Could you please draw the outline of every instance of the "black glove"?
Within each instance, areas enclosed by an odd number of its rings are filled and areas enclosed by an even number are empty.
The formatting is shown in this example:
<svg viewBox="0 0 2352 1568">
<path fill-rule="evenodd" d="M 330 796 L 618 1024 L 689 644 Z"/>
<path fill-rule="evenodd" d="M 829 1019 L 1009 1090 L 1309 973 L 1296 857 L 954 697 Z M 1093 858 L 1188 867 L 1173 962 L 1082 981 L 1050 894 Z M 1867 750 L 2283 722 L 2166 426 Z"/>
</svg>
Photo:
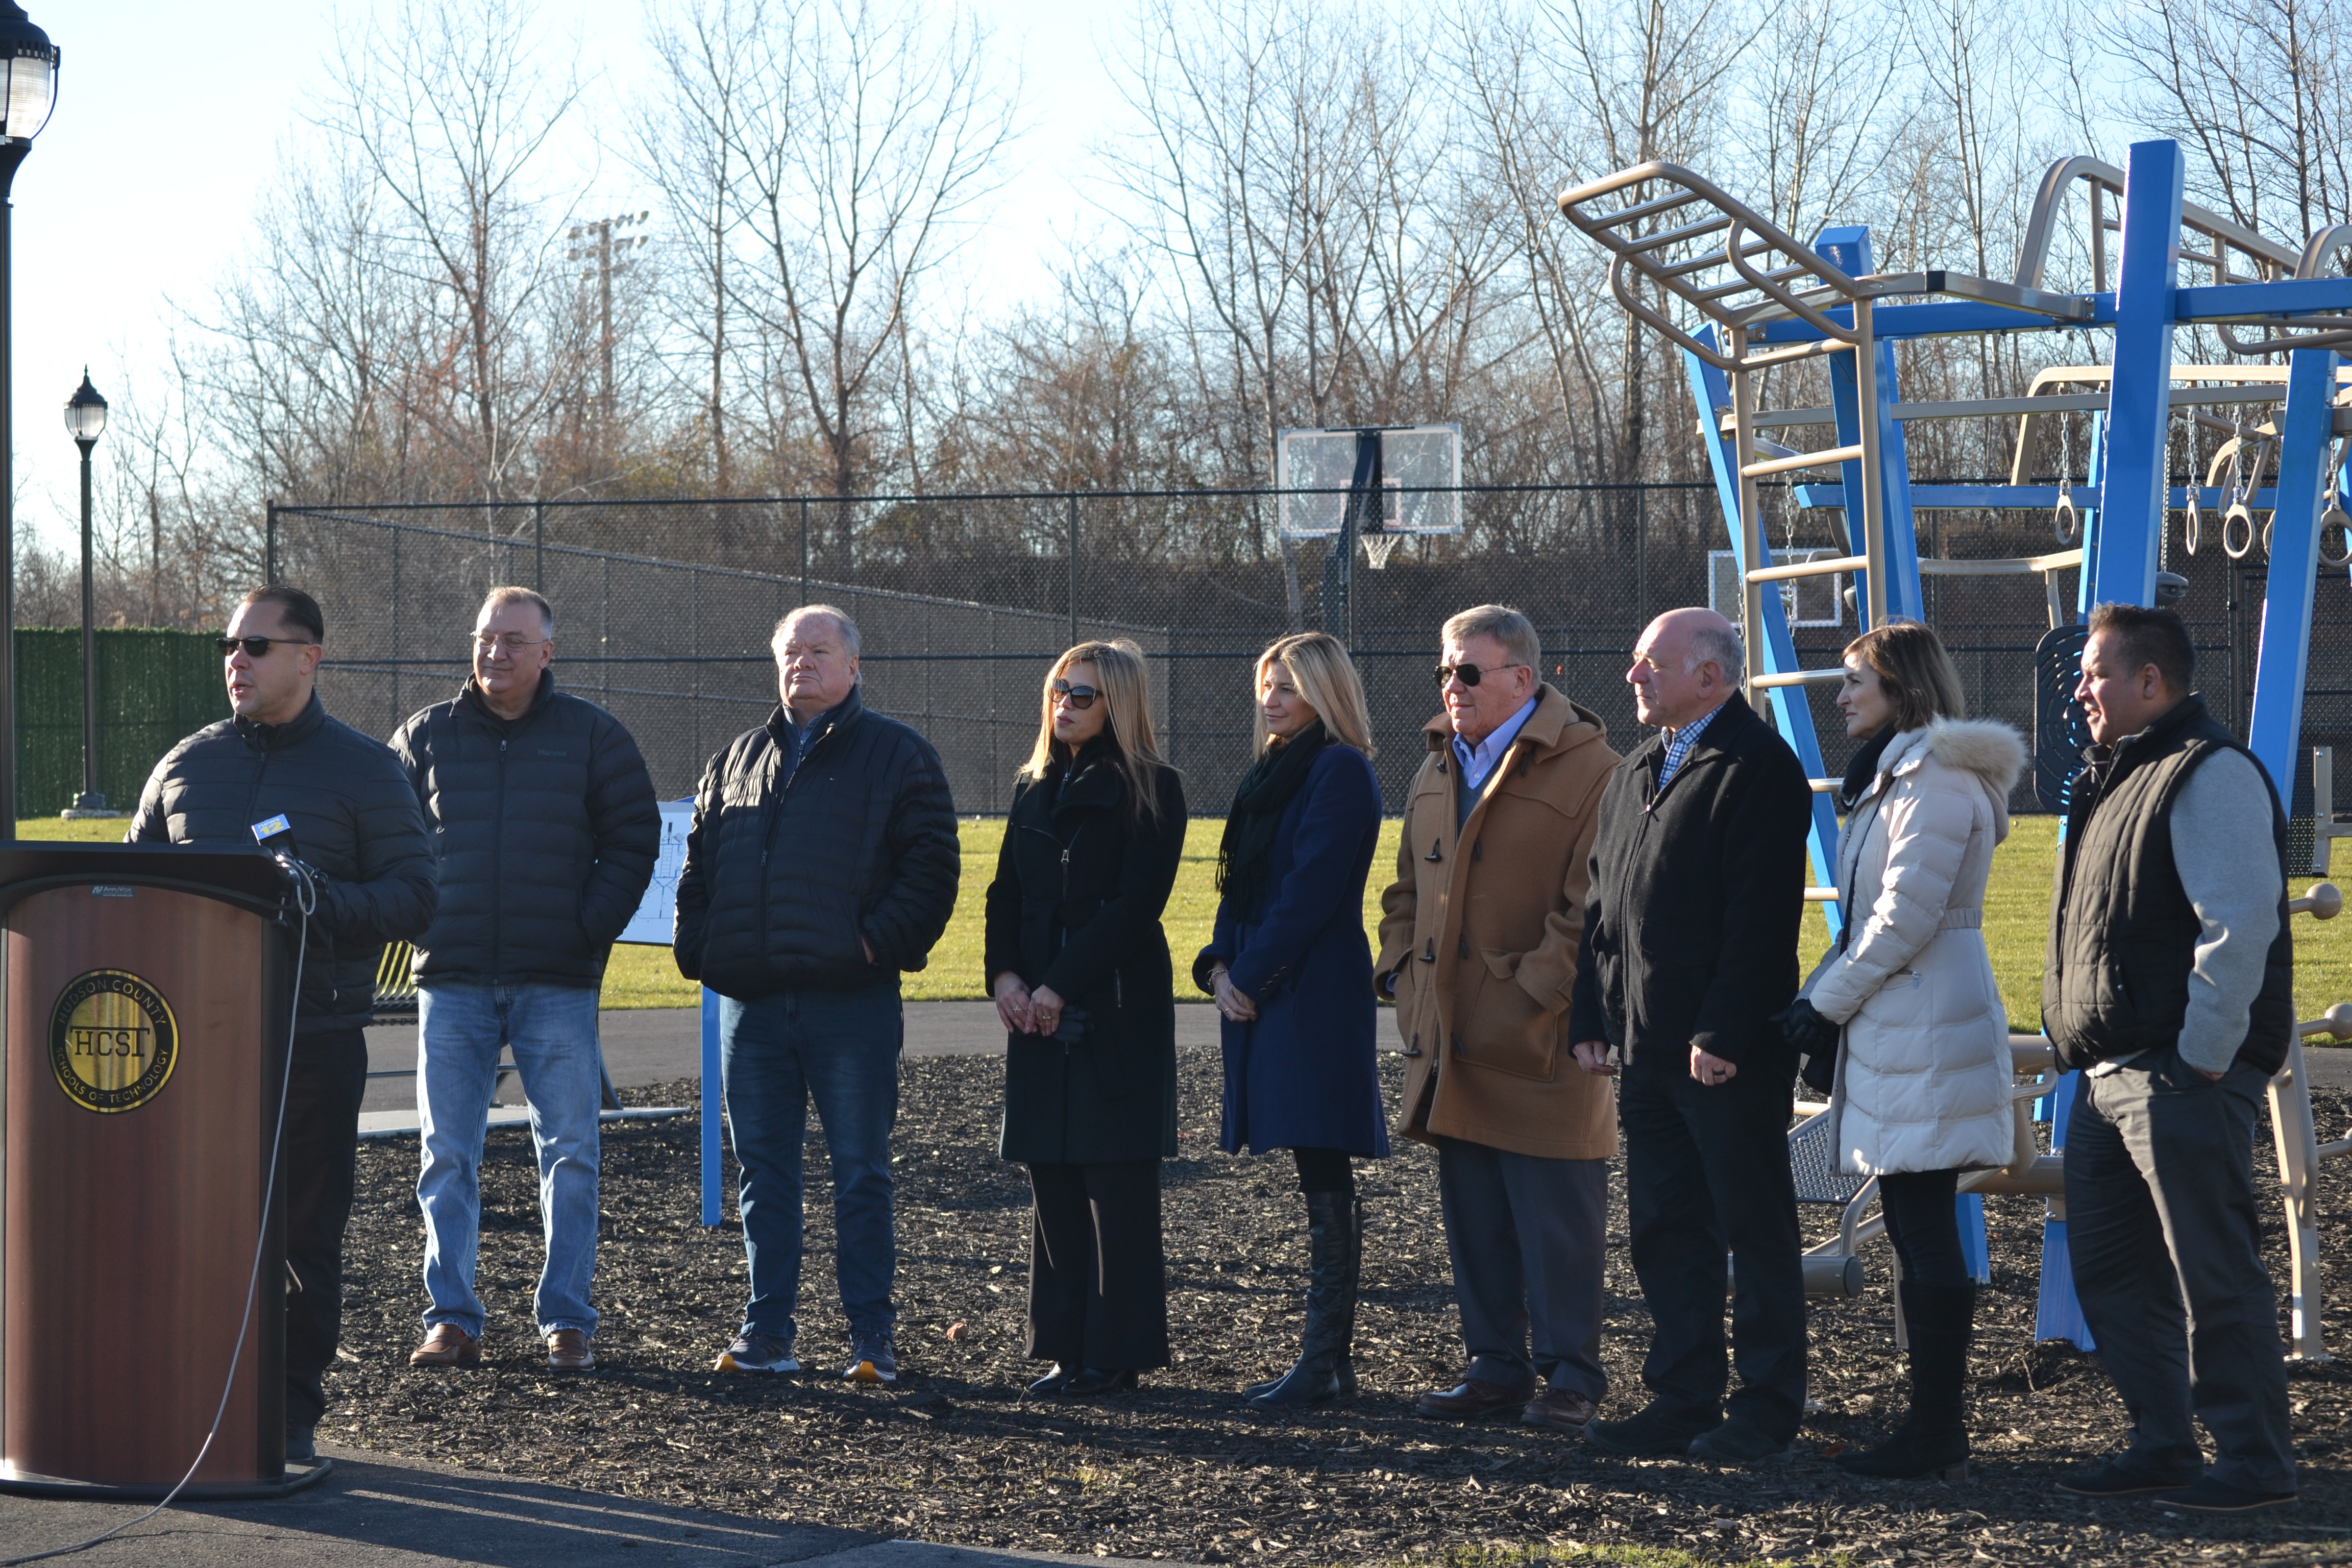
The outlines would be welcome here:
<svg viewBox="0 0 2352 1568">
<path fill-rule="evenodd" d="M 1800 997 L 1786 1009 L 1767 1020 L 1779 1027 L 1785 1041 L 1801 1054 L 1806 1056 L 1834 1055 L 1841 1034 L 1839 1026 L 1823 1017 L 1806 998 Z"/>
</svg>

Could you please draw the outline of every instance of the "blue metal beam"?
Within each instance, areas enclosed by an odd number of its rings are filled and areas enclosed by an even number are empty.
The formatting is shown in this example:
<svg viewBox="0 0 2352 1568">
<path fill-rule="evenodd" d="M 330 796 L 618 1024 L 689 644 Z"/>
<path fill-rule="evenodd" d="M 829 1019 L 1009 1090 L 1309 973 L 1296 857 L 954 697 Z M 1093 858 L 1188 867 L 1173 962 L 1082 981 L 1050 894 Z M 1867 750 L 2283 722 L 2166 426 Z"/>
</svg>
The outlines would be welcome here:
<svg viewBox="0 0 2352 1568">
<path fill-rule="evenodd" d="M 1985 485 L 1914 485 L 1908 488 L 1913 510 L 2010 510 L 2052 511 L 2060 491 L 2055 485 L 2024 486 Z M 1814 484 L 1794 486 L 1795 503 L 1801 509 L 1841 508 L 1844 506 L 1844 486 Z M 2198 487 L 2200 507 L 2217 510 L 2226 507 L 2235 498 L 2226 487 Z M 2095 509 L 2101 497 L 2097 485 L 2085 483 L 2069 487 L 2078 509 Z M 2247 504 L 2255 511 L 2271 509 L 2275 492 L 2266 487 L 2253 491 Z M 2186 504 L 2188 487 L 2173 486 L 2168 490 L 2167 507 L 2177 510 Z"/>
<path fill-rule="evenodd" d="M 2286 406 L 2281 425 L 2280 465 L 2248 744 L 2267 769 L 2284 801 L 2293 799 L 2317 567 L 2318 524 L 2332 441 L 2332 406 L 2338 355 L 2328 350 L 2304 350 L 2291 354 Z"/>
<path fill-rule="evenodd" d="M 2074 330 L 2114 324 L 2116 316 L 2114 294 L 2082 296 L 2092 302 L 2093 314 L 2085 320 L 2063 321 L 2000 307 L 1967 302 L 1948 302 L 1908 305 L 1880 304 L 1874 310 L 1874 336 L 1885 342 L 1947 335 L 1971 335 L 2000 332 Z M 1821 341 L 1823 334 L 1807 321 L 1791 320 L 1775 322 L 1751 334 L 1751 343 L 1776 345 Z M 1851 325 L 1851 308 L 1840 306 L 1822 313 L 1842 325 Z"/>
<path fill-rule="evenodd" d="M 1701 416 L 1699 422 L 1736 562 L 1742 571 L 1770 564 L 1769 543 L 1762 562 L 1749 563 L 1745 558 L 1739 516 L 1738 463 L 1731 434 L 1722 430 L 1719 413 L 1732 403 L 1727 380 L 1723 373 L 1685 350 L 1684 354 L 1689 384 Z M 1822 776 L 1824 766 L 1805 687 L 1769 689 L 1769 702 L 1778 730 L 1794 750 L 1809 779 Z M 1761 595 L 1763 620 L 1761 658 L 1767 673 L 1794 673 L 1800 667 L 1777 584 Z M 1812 796 L 1812 821 L 1807 837 L 1815 886 L 1834 885 L 1839 828 L 1831 797 L 1818 794 Z M 1837 903 L 1822 905 L 1832 942 L 1839 939 L 1844 920 Z M 1711 327 L 1699 335 L 1712 347 L 1716 340 Z"/>
<path fill-rule="evenodd" d="M 2182 287 L 2176 290 L 2175 318 L 2181 321 L 2231 320 L 2251 315 L 2280 316 L 2352 309 L 2352 278 L 2340 277 L 2259 283 Z"/>
<path fill-rule="evenodd" d="M 1831 355 L 1829 368 L 1837 442 L 1843 447 L 1861 443 L 1863 417 L 1874 418 L 1880 456 L 1880 510 L 1887 582 L 1884 589 L 1888 617 L 1925 620 L 1917 568 L 1916 524 L 1909 490 L 1907 451 L 1900 422 L 1891 416 L 1897 395 L 1893 343 L 1876 338 L 1874 321 L 1874 357 L 1877 406 L 1866 412 L 1859 408 L 1857 370 L 1853 353 Z M 1867 227 L 1845 226 L 1822 230 L 1812 247 L 1851 276 L 1866 276 L 1874 269 Z M 1866 630 L 1871 595 L 1864 573 L 1854 576 L 1859 617 Z M 1865 542 L 1859 537 L 1860 509 L 1845 517 L 1849 552 L 1865 553 Z M 1862 464 L 1858 458 L 1841 465 L 1845 492 L 1851 495 L 1862 481 Z"/>
<path fill-rule="evenodd" d="M 2089 602 L 2151 605 L 2167 479 L 2164 471 L 2173 355 L 2175 273 L 2183 197 L 2184 162 L 2177 142 L 2157 141 L 2132 144 L 2126 157 L 2112 389 L 2106 420 L 2099 534 Z"/>
</svg>

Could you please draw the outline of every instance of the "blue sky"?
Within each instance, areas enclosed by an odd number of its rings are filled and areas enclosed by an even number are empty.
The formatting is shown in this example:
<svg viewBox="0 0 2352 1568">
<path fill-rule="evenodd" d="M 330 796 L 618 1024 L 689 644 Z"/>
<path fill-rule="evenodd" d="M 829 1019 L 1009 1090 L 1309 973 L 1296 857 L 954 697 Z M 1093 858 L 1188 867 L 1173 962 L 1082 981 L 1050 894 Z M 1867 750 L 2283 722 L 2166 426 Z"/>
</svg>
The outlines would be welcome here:
<svg viewBox="0 0 2352 1568">
<path fill-rule="evenodd" d="M 371 0 L 241 0 L 234 6 L 188 5 L 187 0 L 21 0 L 64 53 L 56 111 L 14 184 L 16 441 L 19 526 L 61 545 L 76 528 L 75 453 L 60 414 L 87 362 L 99 390 L 113 399 L 135 384 L 160 384 L 166 337 L 183 310 L 200 310 L 209 284 L 237 261 L 256 201 L 284 143 L 304 134 L 303 108 L 338 28 L 367 18 Z M 1089 135 L 1118 114 L 1118 99 L 1097 66 L 1094 39 L 1129 14 L 1124 0 L 978 0 L 977 7 L 1022 56 L 1031 89 L 1030 127 L 977 254 L 990 258 L 989 298 L 1013 300 L 1045 287 L 1041 257 L 1084 219 L 1078 177 Z M 609 87 L 642 64 L 644 0 L 543 0 L 542 16 L 583 38 L 583 72 Z M 607 163 L 588 205 L 614 211 L 640 204 L 626 172 Z M 581 115 L 568 153 L 584 166 L 593 160 L 592 124 Z M 610 100 L 592 88 L 590 107 Z"/>
</svg>

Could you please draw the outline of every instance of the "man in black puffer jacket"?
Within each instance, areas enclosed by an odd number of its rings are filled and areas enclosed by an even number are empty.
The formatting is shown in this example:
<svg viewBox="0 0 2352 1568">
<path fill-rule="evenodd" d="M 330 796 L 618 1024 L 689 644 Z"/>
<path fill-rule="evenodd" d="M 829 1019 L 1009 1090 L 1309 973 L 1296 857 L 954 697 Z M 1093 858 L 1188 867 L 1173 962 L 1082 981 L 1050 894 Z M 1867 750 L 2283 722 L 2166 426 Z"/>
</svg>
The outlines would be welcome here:
<svg viewBox="0 0 2352 1568">
<path fill-rule="evenodd" d="M 391 742 L 434 831 L 443 897 L 417 955 L 420 1030 L 418 1095 L 422 1152 L 417 1191 L 425 1226 L 426 1338 L 409 1358 L 414 1366 L 476 1365 L 485 1311 L 474 1287 L 480 1207 L 478 1171 L 501 1048 L 510 1046 L 532 1119 L 547 1252 L 533 1306 L 552 1370 L 580 1371 L 595 1363 L 590 1343 L 599 1317 L 590 1301 L 598 1225 L 599 1117 L 604 1078 L 598 1032 L 599 986 L 611 946 L 633 917 L 651 879 L 660 847 L 660 816 L 648 770 L 631 734 L 604 709 L 554 689 L 554 613 L 536 591 L 512 586 L 491 589 L 475 622 L 472 676 L 457 697 L 413 715 Z"/>
<path fill-rule="evenodd" d="M 681 973 L 718 993 L 725 1104 L 739 1162 L 751 1298 L 741 1331 L 718 1359 L 719 1371 L 797 1372 L 795 1312 L 802 1253 L 802 1152 L 807 1102 L 814 1099 L 825 1135 L 834 1175 L 837 1279 L 854 1344 L 845 1376 L 863 1382 L 895 1382 L 895 1245 L 888 1139 L 895 1121 L 902 1026 L 898 973 L 923 969 L 953 910 L 961 863 L 952 804 L 939 753 L 912 728 L 865 709 L 857 695 L 858 631 L 843 611 L 812 605 L 787 615 L 773 635 L 782 706 L 711 760 L 699 784 L 677 893 L 675 952 Z"/>
<path fill-rule="evenodd" d="M 233 717 L 185 738 L 162 758 L 145 785 L 127 841 L 233 849 L 256 844 L 297 857 L 321 875 L 304 960 L 279 1159 L 289 1275 L 285 1347 L 287 1456 L 305 1463 L 314 1455 L 313 1430 L 325 1407 L 320 1378 L 339 1344 L 341 1238 L 352 1199 L 358 1117 L 368 1065 L 363 1030 L 373 1011 L 376 974 L 386 942 L 421 936 L 436 906 L 435 864 L 414 792 L 387 747 L 328 716 L 314 689 L 324 622 L 315 599 L 295 588 L 275 585 L 247 595 L 222 641 Z"/>
</svg>

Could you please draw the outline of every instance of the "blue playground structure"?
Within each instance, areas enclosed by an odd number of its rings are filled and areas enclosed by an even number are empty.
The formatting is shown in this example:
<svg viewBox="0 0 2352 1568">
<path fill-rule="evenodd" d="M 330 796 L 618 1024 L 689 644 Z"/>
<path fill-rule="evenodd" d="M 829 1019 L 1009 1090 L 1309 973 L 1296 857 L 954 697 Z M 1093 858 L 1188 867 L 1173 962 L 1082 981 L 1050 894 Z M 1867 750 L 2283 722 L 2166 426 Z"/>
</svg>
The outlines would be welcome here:
<svg viewBox="0 0 2352 1568">
<path fill-rule="evenodd" d="M 2089 608 L 2103 602 L 2159 603 L 2159 551 L 2168 509 L 2186 512 L 2192 551 L 2209 511 L 2232 561 L 2253 552 L 2259 512 L 2268 561 L 2248 742 L 2285 795 L 2296 777 L 2315 596 L 2323 571 L 2339 577 L 2352 561 L 2352 521 L 2341 501 L 2352 475 L 2352 226 L 2326 228 L 2292 247 L 2184 200 L 2184 158 L 2175 142 L 2133 144 L 2123 171 L 2086 156 L 2061 160 L 2042 179 L 2012 278 L 2004 281 L 1946 270 L 1874 273 L 1867 230 L 1831 227 L 1808 246 L 1687 168 L 1647 162 L 1561 195 L 1562 215 L 1609 253 L 1612 290 L 1624 310 L 1681 350 L 1727 521 L 1748 635 L 1746 677 L 1815 781 L 1811 889 L 1835 934 L 1846 918 L 1832 882 L 1839 827 L 1804 686 L 1840 679 L 1840 668 L 1801 668 L 1780 585 L 1811 577 L 1851 578 L 1861 626 L 1924 616 L 1923 575 L 2040 576 L 2052 626 L 2037 663 L 2063 711 Z M 1898 397 L 1894 344 L 1911 339 L 2090 330 L 2112 331 L 2112 363 L 2043 370 L 2023 396 L 1906 404 Z M 2292 1355 L 2326 1361 L 2320 1250 L 2310 1185 L 2319 1162 L 2352 1152 L 2352 1139 L 2316 1142 L 2300 1037 L 2268 1092 L 2292 1251 Z M 1980 1193 L 2040 1195 L 2047 1205 L 2038 1334 L 2089 1348 L 2065 1262 L 2063 1147 L 1962 1179 L 1963 1230 L 1983 1258 Z M 2021 428 L 2010 484 L 1914 487 L 1903 429 L 1911 421 L 2014 416 Z M 1857 1250 L 1884 1229 L 1864 1216 L 1874 1184 L 1838 1175 L 1819 1123 L 1791 1132 L 1801 1196 L 1845 1205 L 1840 1235 L 1807 1255 L 1808 1290 L 1843 1296 L 1862 1289 Z M 2063 547 L 2047 554 L 1995 559 L 1922 559 L 1916 514 L 1939 507 L 2047 510 Z M 1774 563 L 1759 480 L 1794 478 L 1798 505 L 1836 509 L 1845 553 Z M 2087 413 L 2092 434 L 2082 483 L 2024 484 L 2037 420 Z M 2018 1116 L 2038 1100 L 2061 1137 L 2071 1089 L 2042 1037 L 2012 1037 Z M 2229 433 L 2202 485 L 2171 483 L 2176 416 Z M 1762 408 L 1769 371 L 1825 361 L 1827 406 Z M 2043 287 L 2053 247 L 2064 237 L 2079 240 L 2092 289 L 2070 293 Z M 2231 363 L 2177 364 L 2176 331 L 2210 326 Z M 2314 869 L 2327 868 L 2332 777 L 2316 758 Z M 2352 1039 L 2352 1005 L 2339 1004 L 2299 1032 Z M 2342 909 L 2341 895 L 2325 883 L 2290 908 L 2326 920 Z M 1801 450 L 1774 437 L 1827 428 L 1832 444 Z M 2273 410 L 2251 427 L 2238 409 Z"/>
</svg>

